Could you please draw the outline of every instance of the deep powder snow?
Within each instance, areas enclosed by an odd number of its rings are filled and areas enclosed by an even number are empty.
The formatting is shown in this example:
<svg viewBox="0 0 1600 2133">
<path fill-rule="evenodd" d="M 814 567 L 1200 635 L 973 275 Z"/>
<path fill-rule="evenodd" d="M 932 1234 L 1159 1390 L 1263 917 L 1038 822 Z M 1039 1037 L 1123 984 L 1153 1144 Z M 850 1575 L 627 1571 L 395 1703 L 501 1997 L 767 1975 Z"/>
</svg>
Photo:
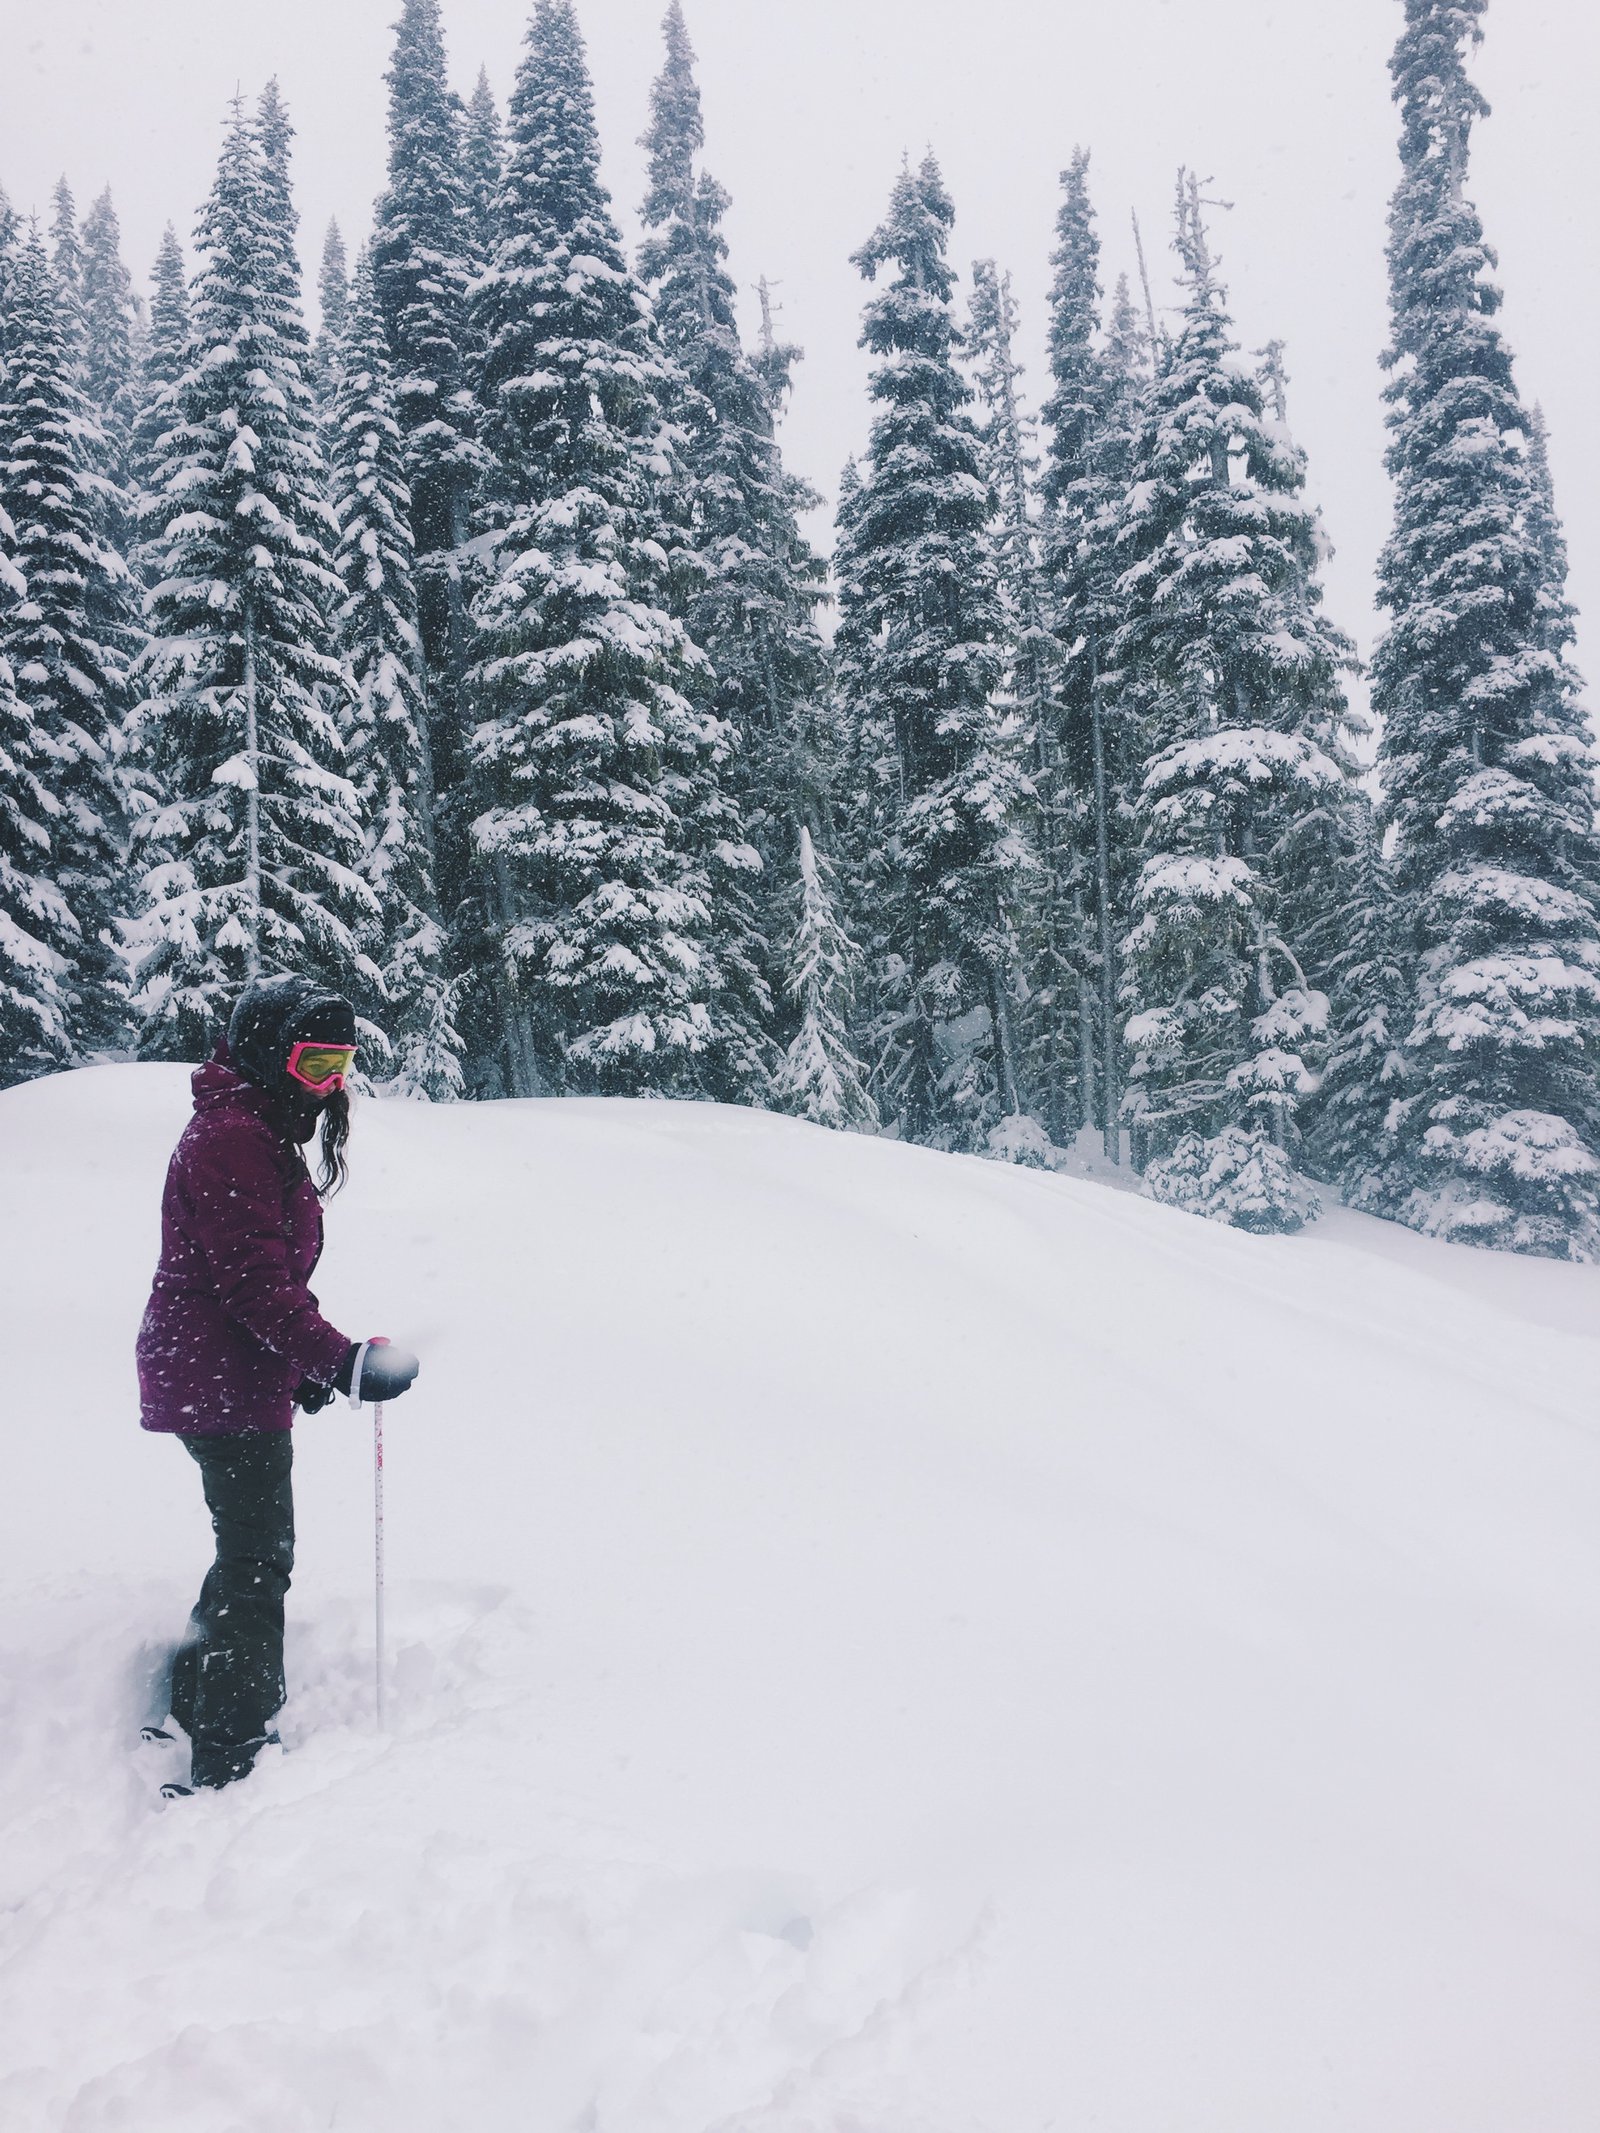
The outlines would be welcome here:
<svg viewBox="0 0 1600 2133">
<path fill-rule="evenodd" d="M 372 1721 L 370 1424 L 341 1403 L 297 1426 L 298 1543 L 284 1754 L 235 1790 L 157 1810 L 133 1747 L 152 1656 L 181 1626 L 208 1552 L 196 1475 L 177 1447 L 137 1431 L 131 1345 L 155 1256 L 160 1178 L 188 1105 L 184 1071 L 85 1070 L 0 1096 L 6 1391 L 0 1554 L 0 2125 L 34 2133 L 1079 2133 L 1590 2133 L 1600 2118 L 1600 1272 L 1476 1256 L 1337 1211 L 1301 1239 L 1256 1241 L 1104 1188 L 711 1107 L 613 1103 L 362 1106 L 317 1288 L 336 1324 L 415 1345 L 424 1375 L 387 1421 L 392 1725 Z"/>
</svg>

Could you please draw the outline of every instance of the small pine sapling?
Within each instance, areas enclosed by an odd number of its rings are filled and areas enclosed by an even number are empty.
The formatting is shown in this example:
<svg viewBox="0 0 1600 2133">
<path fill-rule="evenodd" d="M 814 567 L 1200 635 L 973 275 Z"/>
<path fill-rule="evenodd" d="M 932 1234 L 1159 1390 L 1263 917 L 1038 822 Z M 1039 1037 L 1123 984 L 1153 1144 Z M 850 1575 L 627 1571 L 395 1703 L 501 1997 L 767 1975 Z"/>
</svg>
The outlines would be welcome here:
<svg viewBox="0 0 1600 2133">
<path fill-rule="evenodd" d="M 786 1052 L 773 1084 L 777 1106 L 821 1125 L 840 1130 L 877 1131 L 880 1122 L 877 1107 L 866 1085 L 866 1073 L 851 1045 L 850 1025 L 861 955 L 842 924 L 831 867 L 815 848 L 809 829 L 801 826 L 798 841 L 797 921 L 790 945 L 785 990 L 800 1014 L 800 1025 Z"/>
</svg>

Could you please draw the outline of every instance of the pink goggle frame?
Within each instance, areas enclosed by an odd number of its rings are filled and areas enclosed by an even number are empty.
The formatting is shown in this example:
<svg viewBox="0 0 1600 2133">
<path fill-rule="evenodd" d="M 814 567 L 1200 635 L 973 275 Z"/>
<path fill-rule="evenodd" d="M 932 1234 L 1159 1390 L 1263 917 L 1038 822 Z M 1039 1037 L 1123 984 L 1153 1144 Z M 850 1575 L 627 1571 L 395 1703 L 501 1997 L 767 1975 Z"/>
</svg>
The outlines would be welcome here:
<svg viewBox="0 0 1600 2133">
<path fill-rule="evenodd" d="M 356 1052 L 356 1046 L 305 1040 L 295 1043 L 290 1052 L 286 1070 L 290 1078 L 317 1095 L 343 1091 Z"/>
</svg>

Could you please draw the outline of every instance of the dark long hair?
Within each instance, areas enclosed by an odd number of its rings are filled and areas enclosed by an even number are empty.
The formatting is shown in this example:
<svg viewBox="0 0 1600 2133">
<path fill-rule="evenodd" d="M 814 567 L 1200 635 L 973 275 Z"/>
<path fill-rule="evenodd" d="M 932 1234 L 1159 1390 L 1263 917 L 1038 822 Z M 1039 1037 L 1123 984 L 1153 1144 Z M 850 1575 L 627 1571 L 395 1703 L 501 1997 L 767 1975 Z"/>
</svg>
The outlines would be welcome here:
<svg viewBox="0 0 1600 2133">
<path fill-rule="evenodd" d="M 342 1088 L 329 1096 L 322 1108 L 320 1139 L 320 1168 L 314 1182 L 321 1197 L 326 1200 L 334 1196 L 347 1182 L 348 1172 L 345 1150 L 350 1130 L 350 1105 L 347 1093 Z"/>
</svg>

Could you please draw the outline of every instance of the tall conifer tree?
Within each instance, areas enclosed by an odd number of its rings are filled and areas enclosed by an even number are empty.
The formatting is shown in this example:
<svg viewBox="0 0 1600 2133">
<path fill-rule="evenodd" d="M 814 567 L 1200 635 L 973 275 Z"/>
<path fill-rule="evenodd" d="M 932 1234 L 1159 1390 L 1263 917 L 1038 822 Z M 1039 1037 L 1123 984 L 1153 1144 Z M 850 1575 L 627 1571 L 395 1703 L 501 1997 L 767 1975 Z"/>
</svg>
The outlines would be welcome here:
<svg viewBox="0 0 1600 2133">
<path fill-rule="evenodd" d="M 708 848 L 730 825 L 718 777 L 728 738 L 722 723 L 699 706 L 705 663 L 668 604 L 687 562 L 682 535 L 660 508 L 659 483 L 672 469 L 660 401 L 671 379 L 642 291 L 628 269 L 599 173 L 599 145 L 582 39 L 569 0 L 538 0 L 512 98 L 499 250 L 479 289 L 477 323 L 485 349 L 483 434 L 494 472 L 484 517 L 497 551 L 494 575 L 475 603 L 482 651 L 473 676 L 478 770 L 489 803 L 475 825 L 479 849 L 498 872 L 502 952 L 524 1006 L 513 1032 L 512 1088 L 545 1085 L 626 1093 L 696 1089 L 716 1042 Z"/>
<path fill-rule="evenodd" d="M 1303 499 L 1304 459 L 1264 408 L 1261 384 L 1239 356 L 1203 225 L 1197 185 L 1180 177 L 1177 241 L 1188 293 L 1183 329 L 1153 389 L 1118 530 L 1125 614 L 1112 650 L 1154 749 L 1140 798 L 1145 851 L 1125 947 L 1130 1071 L 1127 1108 L 1145 1154 L 1161 1154 L 1185 1131 L 1207 1136 L 1244 1123 L 1288 1146 L 1299 1100 L 1311 1090 L 1328 1008 L 1281 923 L 1285 886 L 1277 859 L 1287 826 L 1310 811 L 1338 804 L 1348 786 L 1340 755 L 1349 718 L 1340 680 L 1353 655 L 1320 611 L 1318 524 Z"/>
<path fill-rule="evenodd" d="M 1038 728 L 1045 718 L 1048 650 L 1043 630 L 1035 488 L 1039 466 L 1035 421 L 1022 404 L 1019 391 L 1022 367 L 1015 354 L 1018 313 L 1009 273 L 1002 273 L 992 259 L 973 262 L 967 352 L 983 417 L 980 427 L 984 469 L 994 504 L 994 540 L 1001 595 L 1008 608 L 1016 696 L 1027 721 L 1027 744 L 1036 749 Z"/>
<path fill-rule="evenodd" d="M 868 466 L 841 519 L 839 673 L 863 780 L 851 824 L 857 863 L 871 873 L 880 918 L 878 1003 L 895 1062 L 893 1086 L 883 1104 L 912 1138 L 975 1145 L 1019 1101 L 1009 1009 L 1013 897 L 1026 854 L 1015 823 L 1025 791 L 1016 723 L 999 712 L 1004 627 L 986 535 L 988 494 L 968 390 L 958 373 L 947 240 L 955 212 L 933 157 L 897 180 L 886 220 L 854 258 L 866 280 L 890 267 L 890 284 L 866 306 L 862 340 L 875 359 L 871 390 L 879 409 L 872 426 Z"/>
<path fill-rule="evenodd" d="M 346 248 L 337 220 L 330 220 L 325 236 L 319 274 L 319 327 L 313 350 L 313 379 L 320 402 L 326 406 L 335 391 L 339 353 L 347 332 L 349 308 L 349 280 Z"/>
<path fill-rule="evenodd" d="M 48 874 L 73 914 L 78 936 L 67 986 L 68 1031 L 75 1057 L 118 1049 L 125 1035 L 127 1000 L 112 930 L 124 850 L 123 796 L 118 771 L 129 597 L 126 567 L 102 537 L 96 471 L 89 457 L 99 434 L 78 381 L 82 368 L 67 346 L 53 273 L 36 234 L 21 248 L 12 277 L 8 358 L 0 378 L 0 508 L 10 523 L 11 559 L 26 588 L 0 611 L 0 655 L 49 754 L 49 783 L 56 802 Z"/>
<path fill-rule="evenodd" d="M 125 560 L 136 540 L 136 513 L 131 488 L 131 444 L 138 399 L 135 371 L 135 330 L 138 323 L 132 281 L 121 256 L 119 224 L 109 187 L 96 200 L 83 222 L 80 270 L 82 309 L 82 387 L 94 430 L 83 439 L 86 461 L 97 480 L 93 501 L 96 525 L 104 542 Z M 128 659 L 137 649 L 126 573 L 113 579 L 95 574 L 89 588 L 89 606 L 96 632 Z"/>
<path fill-rule="evenodd" d="M 1053 260 L 1049 346 L 1052 387 L 1044 408 L 1047 448 L 1042 485 L 1046 503 L 1042 533 L 1049 619 L 1055 643 L 1054 685 L 1040 752 L 1041 813 L 1051 898 L 1043 904 L 1046 991 L 1058 1001 L 1054 1045 L 1059 1056 L 1073 1048 L 1067 1025 L 1075 1005 L 1079 1114 L 1084 1124 L 1099 1119 L 1106 1154 L 1115 1162 L 1121 1154 L 1120 1115 L 1124 1070 L 1117 1003 L 1120 977 L 1117 946 L 1137 865 L 1133 802 L 1148 747 L 1135 702 L 1118 686 L 1110 651 L 1124 607 L 1115 539 L 1143 407 L 1144 353 L 1123 281 L 1102 336 L 1099 236 L 1088 181 L 1089 155 L 1080 147 L 1063 175 Z"/>
<path fill-rule="evenodd" d="M 1410 0 L 1391 71 L 1402 116 L 1401 179 L 1391 212 L 1390 470 L 1396 485 L 1396 523 L 1380 567 L 1380 599 L 1393 619 L 1374 659 L 1374 705 L 1384 720 L 1380 765 L 1418 985 L 1418 1012 L 1403 1044 L 1404 1086 L 1381 1179 L 1364 1190 L 1367 1201 L 1434 1235 L 1574 1258 L 1600 1255 L 1600 967 L 1592 741 L 1573 674 L 1559 534 L 1537 427 L 1518 397 L 1481 222 L 1466 193 L 1471 126 L 1488 109 L 1465 67 L 1488 0 Z"/>
<path fill-rule="evenodd" d="M 276 334 L 284 351 L 294 359 L 303 389 L 309 388 L 313 367 L 310 338 L 301 303 L 301 269 L 296 239 L 299 219 L 294 201 L 291 172 L 292 148 L 295 131 L 277 78 L 268 81 L 258 101 L 255 131 L 260 153 L 264 191 L 260 222 L 262 266 L 269 278 L 263 293 L 274 317 Z"/>
<path fill-rule="evenodd" d="M 136 824 L 143 893 L 133 929 L 146 1056 L 201 1057 L 244 979 L 259 971 L 298 970 L 366 999 L 378 982 L 359 940 L 377 904 L 359 871 L 364 842 L 333 712 L 346 687 L 331 641 L 330 612 L 340 590 L 331 555 L 337 539 L 304 369 L 307 347 L 286 223 L 287 151 L 281 107 L 269 102 L 264 133 L 236 106 L 197 237 L 201 252 L 186 367 L 170 390 L 170 417 L 142 514 L 151 642 L 141 660 L 134 734 L 159 800 Z"/>
<path fill-rule="evenodd" d="M 1079 147 L 1061 178 L 1062 197 L 1057 214 L 1049 330 L 1049 352 L 1052 388 L 1042 411 L 1049 441 L 1043 487 L 1048 501 L 1059 509 L 1067 506 L 1087 472 L 1091 441 L 1101 419 L 1106 382 L 1097 342 L 1100 329 L 1100 245 L 1088 182 L 1089 152 Z"/>
<path fill-rule="evenodd" d="M 403 0 L 388 83 L 390 92 L 388 185 L 377 206 L 373 265 L 392 352 L 397 413 L 406 442 L 406 462 L 433 751 L 444 818 L 441 822 L 447 901 L 453 906 L 466 891 L 466 799 L 461 684 L 469 653 L 460 558 L 480 463 L 473 441 L 474 412 L 469 367 L 468 289 L 479 256 L 463 154 L 463 111 L 449 84 L 438 0 Z"/>
<path fill-rule="evenodd" d="M 127 459 L 135 396 L 133 337 L 136 311 L 132 281 L 120 253 L 120 228 L 109 187 L 98 198 L 83 221 L 82 236 L 81 284 L 84 320 L 84 386 L 106 436 L 103 471 L 118 487 L 127 485 Z"/>
<path fill-rule="evenodd" d="M 1027 975 L 1017 1020 L 1023 1083 L 1054 1141 L 1063 1142 L 1095 1110 L 1092 979 L 1086 952 L 1082 861 L 1073 836 L 1073 815 L 1062 773 L 1058 707 L 1060 651 L 1048 627 L 1041 524 L 1036 499 L 1039 464 L 1034 423 L 1017 392 L 1022 370 L 1014 352 L 1018 313 L 1010 282 L 990 260 L 974 262 L 968 351 L 983 419 L 984 467 L 993 499 L 995 553 L 1005 625 L 1008 684 L 1022 722 L 1021 741 L 1033 784 L 1030 830 L 1037 865 L 1021 907 L 1020 960 Z"/>
<path fill-rule="evenodd" d="M 1541 565 L 1541 632 L 1546 649 L 1560 655 L 1572 644 L 1575 613 L 1567 592 L 1569 559 L 1564 530 L 1556 504 L 1550 459 L 1548 426 L 1541 406 L 1536 403 L 1528 414 L 1527 463 L 1529 484 L 1528 527 L 1537 548 Z"/>
<path fill-rule="evenodd" d="M 137 497 L 145 495 L 153 484 L 163 457 L 162 439 L 173 421 L 172 390 L 185 371 L 190 328 L 187 277 L 182 247 L 170 223 L 164 231 L 152 273 L 154 292 L 137 388 L 137 408 L 130 444 L 130 478 Z"/>
<path fill-rule="evenodd" d="M 344 339 L 332 367 L 337 383 L 328 415 L 334 506 L 339 523 L 340 643 L 355 686 L 346 732 L 350 773 L 360 796 L 368 841 L 363 871 L 380 903 L 371 951 L 383 977 L 383 1020 L 392 1044 L 395 1083 L 406 1093 L 444 1099 L 462 1094 L 461 1042 L 454 1025 L 456 990 L 445 973 L 446 947 L 435 882 L 433 777 L 426 718 L 402 435 L 395 415 L 383 321 L 378 308 L 370 255 L 362 254 L 350 289 Z"/>
<path fill-rule="evenodd" d="M 274 234 L 282 242 L 292 242 L 298 226 L 298 213 L 293 204 L 291 171 L 294 130 L 279 82 L 275 75 L 267 83 L 258 99 L 256 133 L 274 206 L 283 218 Z M 297 321 L 300 331 L 304 332 L 303 321 Z"/>
<path fill-rule="evenodd" d="M 21 221 L 4 190 L 0 186 L 0 361 L 5 357 L 8 307 L 7 297 L 15 250 L 21 234 Z"/>
<path fill-rule="evenodd" d="M 762 865 L 759 877 L 738 861 L 744 840 L 727 840 L 710 856 L 724 981 L 725 1094 L 758 1094 L 770 1052 L 771 986 L 784 984 L 774 946 L 788 929 L 789 887 L 801 823 L 818 832 L 822 820 L 824 655 L 813 615 L 824 589 L 822 566 L 800 533 L 798 510 L 815 499 L 784 470 L 776 434 L 777 403 L 798 350 L 762 369 L 743 350 L 722 227 L 728 195 L 699 163 L 704 131 L 691 49 L 678 0 L 664 18 L 666 60 L 652 92 L 652 120 L 643 142 L 650 156 L 640 273 L 653 293 L 661 336 L 682 377 L 672 403 L 683 465 L 682 506 L 701 566 L 683 604 L 692 634 L 711 660 L 715 707 L 739 740 L 728 775 Z"/>
<path fill-rule="evenodd" d="M 504 174 L 505 143 L 502 124 L 485 67 L 480 69 L 473 94 L 468 103 L 463 141 L 463 158 L 475 257 L 481 265 L 492 259 L 498 239 L 498 197 Z"/>
<path fill-rule="evenodd" d="M 54 276 L 60 329 L 70 362 L 80 372 L 84 359 L 85 327 L 83 289 L 83 253 L 74 194 L 65 174 L 59 180 L 52 196 L 51 245 L 50 261 Z"/>
<path fill-rule="evenodd" d="M 1341 810 L 1346 849 L 1332 877 L 1332 895 L 1304 935 L 1318 969 L 1325 973 L 1331 1009 L 1329 1055 L 1309 1112 L 1308 1164 L 1318 1176 L 1342 1183 L 1349 1198 L 1361 1203 L 1379 1184 L 1389 1143 L 1388 1112 L 1405 1088 L 1402 1045 L 1414 1015 L 1414 988 L 1401 899 L 1383 845 L 1382 826 L 1366 793 L 1354 790 Z"/>
<path fill-rule="evenodd" d="M 63 809 L 53 789 L 62 754 L 18 691 L 11 661 L 0 651 L 0 1088 L 72 1064 L 71 972 L 82 941 L 78 923 L 53 874 L 52 856 Z M 11 609 L 26 597 L 26 583 L 14 558 L 15 528 L 0 507 L 0 637 L 6 632 Z"/>
</svg>

